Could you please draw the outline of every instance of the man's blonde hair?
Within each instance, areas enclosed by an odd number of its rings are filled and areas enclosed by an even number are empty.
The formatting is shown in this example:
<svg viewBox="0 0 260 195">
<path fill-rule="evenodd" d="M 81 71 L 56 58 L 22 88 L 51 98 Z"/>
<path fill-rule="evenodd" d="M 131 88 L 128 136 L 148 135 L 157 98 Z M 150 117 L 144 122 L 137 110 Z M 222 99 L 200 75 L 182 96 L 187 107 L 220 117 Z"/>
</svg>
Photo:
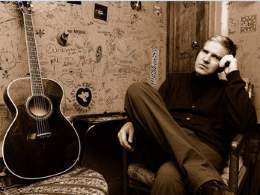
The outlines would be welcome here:
<svg viewBox="0 0 260 195">
<path fill-rule="evenodd" d="M 228 37 L 220 35 L 216 35 L 211 37 L 207 40 L 210 41 L 214 41 L 218 42 L 224 47 L 228 50 L 228 53 L 233 55 L 235 57 L 236 55 L 237 47 L 235 43 Z"/>
</svg>

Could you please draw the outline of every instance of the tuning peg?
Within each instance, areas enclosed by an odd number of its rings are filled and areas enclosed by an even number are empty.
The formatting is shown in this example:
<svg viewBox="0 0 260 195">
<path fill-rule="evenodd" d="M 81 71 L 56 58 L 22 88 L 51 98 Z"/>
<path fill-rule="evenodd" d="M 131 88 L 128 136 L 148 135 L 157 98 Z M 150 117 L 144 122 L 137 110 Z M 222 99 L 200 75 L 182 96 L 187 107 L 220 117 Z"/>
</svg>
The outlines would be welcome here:
<svg viewBox="0 0 260 195">
<path fill-rule="evenodd" d="M 141 10 L 142 6 L 142 5 L 141 1 L 132 1 L 131 0 L 130 5 L 132 9 L 137 11 Z"/>
</svg>

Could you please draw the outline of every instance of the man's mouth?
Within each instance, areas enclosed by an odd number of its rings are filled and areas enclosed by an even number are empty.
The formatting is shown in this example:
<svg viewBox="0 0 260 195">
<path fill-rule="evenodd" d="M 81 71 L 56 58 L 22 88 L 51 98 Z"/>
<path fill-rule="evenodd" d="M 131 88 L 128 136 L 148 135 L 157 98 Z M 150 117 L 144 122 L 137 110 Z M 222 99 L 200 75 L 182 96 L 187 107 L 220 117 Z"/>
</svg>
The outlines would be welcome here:
<svg viewBox="0 0 260 195">
<path fill-rule="evenodd" d="M 199 64 L 199 67 L 204 70 L 207 70 L 207 65 L 201 64 Z"/>
</svg>

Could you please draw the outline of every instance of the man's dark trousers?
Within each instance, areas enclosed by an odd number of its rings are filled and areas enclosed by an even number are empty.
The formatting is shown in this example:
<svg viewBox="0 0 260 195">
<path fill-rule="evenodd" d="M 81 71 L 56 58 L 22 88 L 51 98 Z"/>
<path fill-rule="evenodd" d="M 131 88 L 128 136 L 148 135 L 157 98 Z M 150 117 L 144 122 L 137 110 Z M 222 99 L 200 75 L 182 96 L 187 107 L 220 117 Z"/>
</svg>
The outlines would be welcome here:
<svg viewBox="0 0 260 195">
<path fill-rule="evenodd" d="M 223 167 L 223 160 L 219 154 L 209 146 L 203 142 L 190 130 L 180 127 L 170 114 L 162 98 L 156 90 L 147 83 L 143 82 L 139 82 L 131 85 L 126 92 L 125 101 L 125 109 L 130 119 L 134 126 L 135 134 L 141 134 L 153 142 L 159 149 L 163 153 L 169 157 L 169 160 L 162 164 L 157 173 L 157 176 L 152 190 L 152 194 L 184 194 L 186 190 L 184 179 L 189 181 L 189 185 L 195 193 L 200 185 L 208 181 L 213 180 L 222 181 L 219 172 Z M 143 141 L 140 139 L 139 143 Z"/>
</svg>

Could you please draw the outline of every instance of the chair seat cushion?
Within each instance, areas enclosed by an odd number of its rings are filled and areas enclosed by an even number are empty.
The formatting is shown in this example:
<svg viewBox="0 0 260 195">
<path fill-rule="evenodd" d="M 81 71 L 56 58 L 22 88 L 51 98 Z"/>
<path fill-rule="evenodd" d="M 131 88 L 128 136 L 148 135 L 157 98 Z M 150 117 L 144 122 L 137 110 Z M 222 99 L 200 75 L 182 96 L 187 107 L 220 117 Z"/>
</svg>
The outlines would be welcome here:
<svg viewBox="0 0 260 195">
<path fill-rule="evenodd" d="M 27 186 L 18 187 L 9 189 L 4 191 L 4 194 L 21 195 L 25 194 L 28 195 L 52 195 L 56 194 L 63 195 L 103 195 L 108 194 L 108 187 L 106 182 L 103 176 L 97 172 L 90 169 L 84 168 L 76 168 L 71 171 L 65 174 L 47 179 L 31 184 Z"/>
<path fill-rule="evenodd" d="M 129 178 L 146 185 L 147 186 L 152 186 L 153 183 L 156 175 L 150 170 L 146 168 L 145 167 L 143 164 L 139 163 L 133 163 L 128 165 L 128 174 Z M 221 177 L 225 184 L 228 184 L 229 176 L 229 162 L 228 162 L 221 175 Z M 241 156 L 239 158 L 239 170 L 243 170 L 238 173 L 241 174 L 244 170 L 242 168 L 243 166 L 243 160 Z"/>
<path fill-rule="evenodd" d="M 133 163 L 128 166 L 128 174 L 129 178 L 130 178 L 136 181 L 146 185 L 147 186 L 152 186 L 153 183 L 155 179 L 155 173 L 150 170 L 146 168 L 145 168 L 143 164 L 135 163 Z"/>
</svg>

